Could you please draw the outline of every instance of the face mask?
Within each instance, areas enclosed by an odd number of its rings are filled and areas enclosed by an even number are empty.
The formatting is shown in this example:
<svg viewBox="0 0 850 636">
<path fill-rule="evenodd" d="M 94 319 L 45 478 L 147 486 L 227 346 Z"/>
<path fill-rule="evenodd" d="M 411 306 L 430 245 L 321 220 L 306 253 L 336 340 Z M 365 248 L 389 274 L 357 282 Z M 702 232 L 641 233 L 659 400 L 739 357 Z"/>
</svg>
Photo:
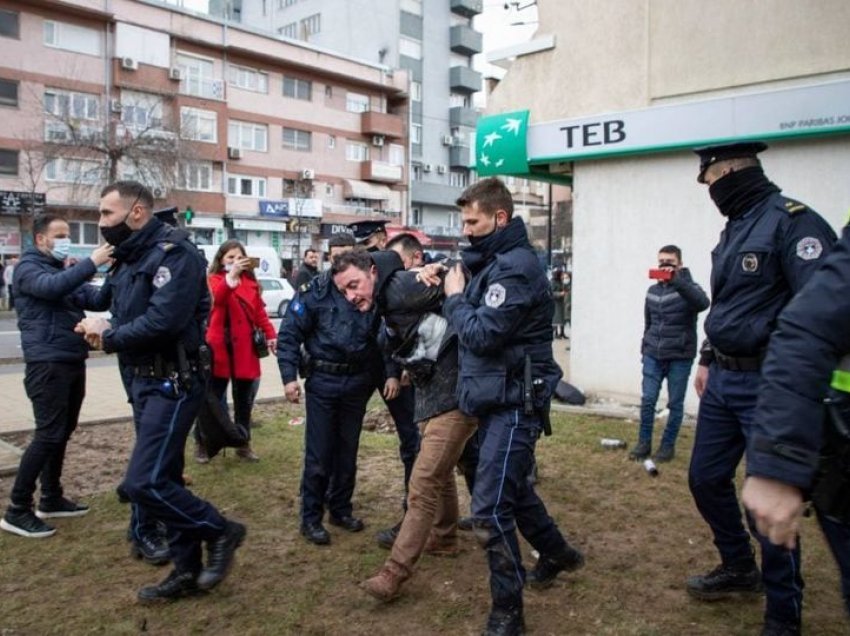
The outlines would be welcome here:
<svg viewBox="0 0 850 636">
<path fill-rule="evenodd" d="M 132 235 L 133 231 L 126 223 L 129 212 L 122 222 L 114 226 L 108 227 L 101 227 L 100 230 L 102 236 L 107 243 L 116 247 L 118 246 Z"/>
<path fill-rule="evenodd" d="M 68 257 L 71 244 L 71 240 L 68 238 L 56 238 L 53 242 L 54 244 L 50 254 L 57 260 L 63 261 Z"/>
<path fill-rule="evenodd" d="M 224 264 L 223 267 L 224 271 L 228 273 L 232 271 L 233 267 L 233 264 L 231 263 L 227 263 L 229 264 Z"/>
</svg>

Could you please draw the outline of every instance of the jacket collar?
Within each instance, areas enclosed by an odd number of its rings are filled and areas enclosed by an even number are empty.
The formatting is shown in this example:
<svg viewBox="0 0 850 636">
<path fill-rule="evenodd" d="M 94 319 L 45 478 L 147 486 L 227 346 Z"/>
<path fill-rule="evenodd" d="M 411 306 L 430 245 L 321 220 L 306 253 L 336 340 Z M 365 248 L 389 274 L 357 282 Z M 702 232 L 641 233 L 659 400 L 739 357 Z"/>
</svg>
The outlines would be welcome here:
<svg viewBox="0 0 850 636">
<path fill-rule="evenodd" d="M 113 254 L 116 261 L 125 262 L 133 262 L 138 260 L 150 245 L 156 242 L 159 238 L 165 225 L 158 219 L 154 216 L 139 231 L 134 231 L 132 235 L 119 245 L 115 249 Z"/>
<path fill-rule="evenodd" d="M 465 265 L 474 275 L 493 259 L 496 255 L 504 253 L 516 248 L 524 247 L 531 248 L 524 222 L 518 217 L 514 217 L 503 229 L 498 229 L 478 243 L 465 248 L 460 255 Z"/>
</svg>

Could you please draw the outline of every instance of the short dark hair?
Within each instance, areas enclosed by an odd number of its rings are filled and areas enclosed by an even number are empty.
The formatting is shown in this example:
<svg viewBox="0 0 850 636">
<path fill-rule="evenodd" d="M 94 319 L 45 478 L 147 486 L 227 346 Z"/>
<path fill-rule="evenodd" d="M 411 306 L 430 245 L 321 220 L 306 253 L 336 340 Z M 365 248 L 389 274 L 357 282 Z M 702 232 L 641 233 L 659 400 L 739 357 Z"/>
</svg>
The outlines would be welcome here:
<svg viewBox="0 0 850 636">
<path fill-rule="evenodd" d="M 456 201 L 456 205 L 462 208 L 473 204 L 477 201 L 479 210 L 491 216 L 495 214 L 498 209 L 502 209 L 506 211 L 509 219 L 512 218 L 514 208 L 511 194 L 503 182 L 495 177 L 489 177 L 481 180 L 467 187 Z"/>
<path fill-rule="evenodd" d="M 334 233 L 329 239 L 328 242 L 328 248 L 337 247 L 353 247 L 356 243 L 354 236 L 352 234 L 345 232 Z"/>
<path fill-rule="evenodd" d="M 678 261 L 682 262 L 682 254 L 681 250 L 678 246 L 670 244 L 664 246 L 657 251 L 660 253 L 664 253 L 675 254 Z"/>
<path fill-rule="evenodd" d="M 315 249 L 311 247 L 309 248 L 308 248 L 304 251 L 303 256 L 306 258 L 307 255 L 311 253 L 317 253 L 319 252 Z"/>
<path fill-rule="evenodd" d="M 140 203 L 148 209 L 153 210 L 154 204 L 154 199 L 150 190 L 138 181 L 128 180 L 121 180 L 111 183 L 102 189 L 100 196 L 102 198 L 114 191 L 118 192 L 119 196 L 124 199 L 132 199 L 136 202 L 132 204 Z"/>
<path fill-rule="evenodd" d="M 410 233 L 401 233 L 396 236 L 387 243 L 384 249 L 389 250 L 396 246 L 400 246 L 403 251 L 408 252 L 413 252 L 417 251 L 424 252 L 424 247 L 417 237 Z"/>
<path fill-rule="evenodd" d="M 45 234 L 50 224 L 55 221 L 65 221 L 65 219 L 59 216 L 51 214 L 43 214 L 35 217 L 32 226 L 32 234 L 34 239 L 37 234 Z"/>
<path fill-rule="evenodd" d="M 331 271 L 331 276 L 334 276 L 345 271 L 350 267 L 354 267 L 363 271 L 369 272 L 374 262 L 370 253 L 363 250 L 352 250 L 334 256 L 332 260 Z"/>
</svg>

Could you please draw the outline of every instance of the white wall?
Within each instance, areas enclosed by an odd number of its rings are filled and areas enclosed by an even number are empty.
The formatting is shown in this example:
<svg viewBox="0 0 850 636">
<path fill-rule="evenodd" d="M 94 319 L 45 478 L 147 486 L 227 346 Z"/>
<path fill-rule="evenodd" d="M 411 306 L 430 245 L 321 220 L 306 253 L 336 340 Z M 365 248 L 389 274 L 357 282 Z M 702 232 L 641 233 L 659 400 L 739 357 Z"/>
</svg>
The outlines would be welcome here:
<svg viewBox="0 0 850 636">
<path fill-rule="evenodd" d="M 639 402 L 641 377 L 640 347 L 643 325 L 644 294 L 650 283 L 646 272 L 655 262 L 658 248 L 671 242 L 682 247 L 684 263 L 710 296 L 710 256 L 725 222 L 709 198 L 707 188 L 696 182 L 698 160 L 691 152 L 660 155 L 577 163 L 575 167 L 571 382 L 590 392 L 606 395 L 634 403 Z M 790 198 L 797 198 L 822 214 L 837 231 L 847 222 L 850 197 L 850 141 L 846 136 L 790 142 L 776 142 L 761 156 L 767 174 Z M 685 407 L 694 413 L 697 405 L 695 392 L 690 387 Z M 698 335 L 703 338 L 702 322 L 707 312 L 701 314 Z"/>
</svg>

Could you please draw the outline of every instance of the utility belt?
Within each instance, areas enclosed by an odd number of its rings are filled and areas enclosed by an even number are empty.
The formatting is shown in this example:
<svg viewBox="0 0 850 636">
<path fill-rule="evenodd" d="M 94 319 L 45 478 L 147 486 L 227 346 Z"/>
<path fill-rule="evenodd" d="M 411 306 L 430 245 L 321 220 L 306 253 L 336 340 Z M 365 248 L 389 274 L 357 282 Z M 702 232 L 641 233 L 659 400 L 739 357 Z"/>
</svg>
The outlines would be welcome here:
<svg viewBox="0 0 850 636">
<path fill-rule="evenodd" d="M 759 371 L 765 356 L 764 352 L 756 356 L 728 356 L 715 349 L 713 349 L 715 363 L 723 369 L 733 371 Z"/>
<path fill-rule="evenodd" d="M 181 370 L 178 364 L 171 362 L 159 361 L 155 361 L 150 364 L 137 365 L 132 367 L 135 376 L 145 378 L 155 378 L 160 379 L 169 378 L 181 375 Z M 183 370 L 184 374 L 187 371 L 192 374 L 197 374 L 200 368 L 196 361 L 189 364 L 188 368 Z"/>
<path fill-rule="evenodd" d="M 342 363 L 320 360 L 313 358 L 307 363 L 310 371 L 319 371 L 330 374 L 337 375 L 355 375 L 367 371 L 370 365 L 359 362 L 347 363 Z"/>
<path fill-rule="evenodd" d="M 819 511 L 826 516 L 845 524 L 850 524 L 850 394 L 833 390 L 832 395 L 826 401 L 826 414 L 824 425 L 822 447 L 816 482 L 812 494 L 812 500 Z"/>
<path fill-rule="evenodd" d="M 178 378 L 184 383 L 189 383 L 194 376 L 207 370 L 209 361 L 205 354 L 209 354 L 209 349 L 205 344 L 196 352 L 192 355 L 188 355 L 182 342 L 178 342 L 176 347 L 177 361 L 168 359 L 161 354 L 155 354 L 150 363 L 146 363 L 132 366 L 134 375 L 138 377 L 159 379 Z"/>
</svg>

